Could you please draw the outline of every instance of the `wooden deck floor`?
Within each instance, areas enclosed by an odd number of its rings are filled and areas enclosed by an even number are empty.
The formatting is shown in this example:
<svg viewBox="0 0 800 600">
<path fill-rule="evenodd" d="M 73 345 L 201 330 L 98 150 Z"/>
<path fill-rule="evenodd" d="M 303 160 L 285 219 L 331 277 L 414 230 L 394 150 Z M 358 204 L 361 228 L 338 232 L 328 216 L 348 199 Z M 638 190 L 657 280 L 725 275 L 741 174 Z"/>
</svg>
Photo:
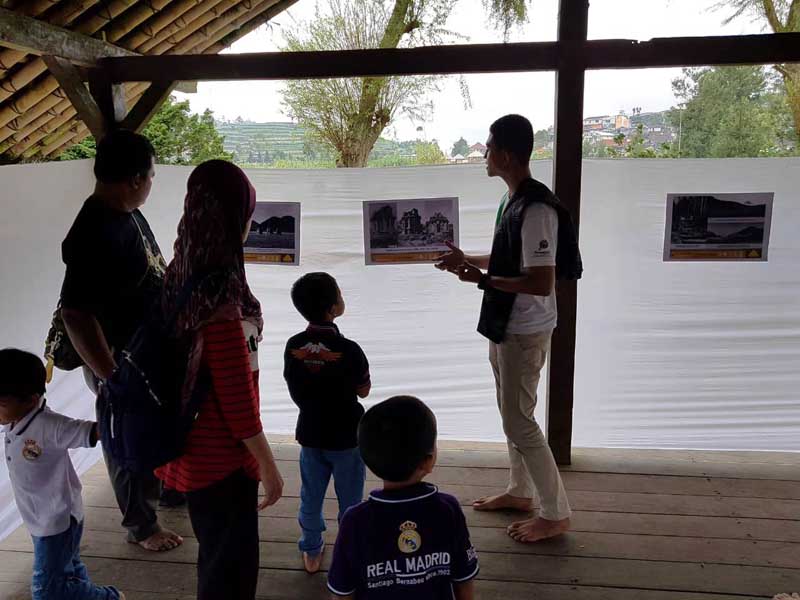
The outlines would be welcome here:
<svg viewBox="0 0 800 600">
<path fill-rule="evenodd" d="M 574 511 L 573 532 L 559 539 L 536 545 L 519 545 L 505 535 L 504 528 L 515 515 L 478 513 L 467 507 L 472 498 L 503 489 L 507 478 L 505 448 L 494 444 L 444 444 L 432 482 L 461 499 L 482 567 L 477 587 L 479 599 L 670 600 L 741 600 L 745 598 L 770 598 L 779 593 L 800 592 L 800 455 L 769 453 L 713 453 L 666 451 L 576 450 L 573 466 L 563 472 Z M 185 510 L 162 510 L 162 522 L 187 537 L 183 548 L 164 554 L 150 554 L 124 542 L 118 513 L 102 464 L 84 476 L 87 519 L 82 552 L 94 581 L 119 586 L 131 600 L 187 600 L 194 597 L 196 543 Z M 296 446 L 284 442 L 276 447 L 286 482 L 285 498 L 260 517 L 261 551 L 260 599 L 325 599 L 324 575 L 306 576 L 296 548 L 299 481 Z M 0 544 L 0 599 L 25 599 L 32 561 L 30 537 L 21 528 Z M 334 502 L 327 499 L 328 542 L 334 541 L 336 530 Z"/>
</svg>

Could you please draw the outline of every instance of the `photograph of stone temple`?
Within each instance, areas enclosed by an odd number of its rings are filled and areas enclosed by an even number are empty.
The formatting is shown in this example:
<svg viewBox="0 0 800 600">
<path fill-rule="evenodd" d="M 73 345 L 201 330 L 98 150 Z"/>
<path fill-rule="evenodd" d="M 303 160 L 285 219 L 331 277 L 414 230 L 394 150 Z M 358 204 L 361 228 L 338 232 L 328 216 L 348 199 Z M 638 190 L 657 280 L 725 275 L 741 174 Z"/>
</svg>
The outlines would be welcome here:
<svg viewBox="0 0 800 600">
<path fill-rule="evenodd" d="M 371 248 L 419 248 L 435 246 L 444 246 L 444 241 L 454 241 L 455 228 L 454 215 L 457 211 L 454 199 L 419 199 L 369 203 L 369 244 Z"/>
<path fill-rule="evenodd" d="M 394 204 L 386 204 L 379 207 L 375 206 L 375 212 L 370 214 L 370 246 L 374 248 L 390 247 L 397 244 L 398 236 L 398 232 L 396 214 L 396 208 Z"/>
</svg>

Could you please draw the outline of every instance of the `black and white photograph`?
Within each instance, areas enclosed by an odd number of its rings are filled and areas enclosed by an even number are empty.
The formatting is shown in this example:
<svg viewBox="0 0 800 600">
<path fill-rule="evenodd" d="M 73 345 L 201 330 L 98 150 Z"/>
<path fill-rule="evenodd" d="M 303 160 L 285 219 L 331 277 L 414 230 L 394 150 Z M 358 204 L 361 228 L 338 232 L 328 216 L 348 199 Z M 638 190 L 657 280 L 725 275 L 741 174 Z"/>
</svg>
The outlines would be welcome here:
<svg viewBox="0 0 800 600">
<path fill-rule="evenodd" d="M 721 194 L 668 194 L 664 256 L 664 261 L 702 261 L 706 260 L 727 261 L 767 261 L 773 199 L 774 193 L 725 193 Z"/>
<path fill-rule="evenodd" d="M 377 264 L 390 263 L 395 264 L 432 262 L 442 253 L 448 250 L 446 242 L 458 244 L 458 197 L 409 199 L 364 202 L 364 232 L 366 264 Z"/>
<path fill-rule="evenodd" d="M 257 202 L 255 210 L 251 219 L 251 228 L 244 246 L 245 260 L 250 262 L 299 265 L 300 217 L 300 202 Z"/>
</svg>

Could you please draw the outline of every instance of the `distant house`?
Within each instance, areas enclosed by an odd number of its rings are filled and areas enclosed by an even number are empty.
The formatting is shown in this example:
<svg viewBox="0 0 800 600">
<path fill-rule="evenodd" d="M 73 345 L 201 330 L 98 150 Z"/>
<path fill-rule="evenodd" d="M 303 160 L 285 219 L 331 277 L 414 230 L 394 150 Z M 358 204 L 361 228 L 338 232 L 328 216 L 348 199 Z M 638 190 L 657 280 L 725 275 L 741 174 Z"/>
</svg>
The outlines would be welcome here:
<svg viewBox="0 0 800 600">
<path fill-rule="evenodd" d="M 614 128 L 618 130 L 623 129 L 631 129 L 631 122 L 630 118 L 626 115 L 621 113 L 614 117 Z"/>
<path fill-rule="evenodd" d="M 610 117 L 608 116 L 595 116 L 591 117 L 588 117 L 583 120 L 583 128 L 584 132 L 596 130 L 600 130 L 604 129 L 605 125 L 604 125 Z"/>
<path fill-rule="evenodd" d="M 459 164 L 466 163 L 467 161 L 466 157 L 465 157 L 461 154 L 456 154 L 450 158 L 450 162 L 454 163 L 455 164 Z"/>
<path fill-rule="evenodd" d="M 485 145 L 481 143 L 476 143 L 469 147 L 470 153 L 469 157 L 470 155 L 471 157 L 472 153 L 477 152 L 481 153 L 481 156 L 485 154 L 487 149 Z"/>
<path fill-rule="evenodd" d="M 610 115 L 596 116 L 585 118 L 583 122 L 583 132 L 598 131 L 608 131 L 630 129 L 631 125 L 630 118 L 622 113 L 615 115 Z"/>
<path fill-rule="evenodd" d="M 467 157 L 467 162 L 472 163 L 480 163 L 485 161 L 485 151 L 481 152 L 476 150 L 471 152 Z"/>
</svg>

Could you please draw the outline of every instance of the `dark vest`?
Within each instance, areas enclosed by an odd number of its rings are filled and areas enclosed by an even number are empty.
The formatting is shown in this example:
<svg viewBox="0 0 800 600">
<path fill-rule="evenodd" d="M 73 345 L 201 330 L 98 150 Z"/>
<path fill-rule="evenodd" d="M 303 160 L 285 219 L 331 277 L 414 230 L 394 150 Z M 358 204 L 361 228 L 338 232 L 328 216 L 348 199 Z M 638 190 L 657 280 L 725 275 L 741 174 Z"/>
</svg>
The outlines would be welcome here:
<svg viewBox="0 0 800 600">
<path fill-rule="evenodd" d="M 529 178 L 521 184 L 509 201 L 495 230 L 488 269 L 488 275 L 507 277 L 517 277 L 521 275 L 522 227 L 525 211 L 532 202 L 543 202 L 551 206 L 558 203 L 558 199 L 544 184 Z M 477 331 L 493 342 L 500 343 L 504 340 L 509 319 L 511 315 L 516 294 L 487 287 L 484 293 Z"/>
</svg>

